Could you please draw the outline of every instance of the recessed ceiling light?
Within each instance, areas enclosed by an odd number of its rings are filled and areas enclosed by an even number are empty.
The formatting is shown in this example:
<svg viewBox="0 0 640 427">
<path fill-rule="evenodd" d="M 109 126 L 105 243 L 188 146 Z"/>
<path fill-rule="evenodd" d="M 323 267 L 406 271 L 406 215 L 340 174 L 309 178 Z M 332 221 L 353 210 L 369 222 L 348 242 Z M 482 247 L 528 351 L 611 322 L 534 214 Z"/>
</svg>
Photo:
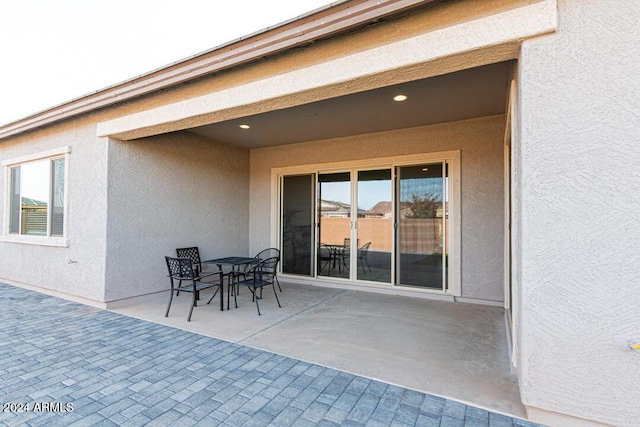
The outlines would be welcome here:
<svg viewBox="0 0 640 427">
<path fill-rule="evenodd" d="M 245 130 L 250 128 L 250 126 L 246 124 L 242 124 L 238 126 L 242 129 L 246 129 Z"/>
<path fill-rule="evenodd" d="M 394 101 L 399 102 L 405 101 L 407 98 L 407 96 L 402 94 L 397 94 L 393 99 Z"/>
</svg>

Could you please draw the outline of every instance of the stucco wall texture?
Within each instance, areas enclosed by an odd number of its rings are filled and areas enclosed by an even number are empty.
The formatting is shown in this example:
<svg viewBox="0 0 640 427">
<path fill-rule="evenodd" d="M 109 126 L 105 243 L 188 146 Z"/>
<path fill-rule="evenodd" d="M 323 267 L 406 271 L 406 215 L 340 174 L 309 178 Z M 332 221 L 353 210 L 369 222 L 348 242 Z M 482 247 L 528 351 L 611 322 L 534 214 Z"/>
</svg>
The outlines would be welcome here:
<svg viewBox="0 0 640 427">
<path fill-rule="evenodd" d="M 270 245 L 270 233 L 276 219 L 271 218 L 271 168 L 324 163 L 453 150 L 461 150 L 462 226 L 462 297 L 491 301 L 502 301 L 504 201 L 503 176 L 503 145 L 505 122 L 504 115 L 479 119 L 320 141 L 251 150 L 251 191 L 250 246 L 252 253 Z"/>
<path fill-rule="evenodd" d="M 520 384 L 523 403 L 529 406 L 618 426 L 637 426 L 640 418 L 640 353 L 626 349 L 625 340 L 640 338 L 640 265 L 638 258 L 640 243 L 640 93 L 640 29 L 640 3 L 630 2 L 596 1 L 560 0 L 559 5 L 559 32 L 555 35 L 524 42 L 520 59 L 520 145 L 521 285 Z M 530 413 L 543 422 L 546 414 L 533 408 Z"/>
<path fill-rule="evenodd" d="M 175 256 L 176 247 L 198 246 L 202 260 L 231 255 L 248 255 L 249 187 L 249 155 L 248 151 L 187 132 L 179 132 L 128 142 L 110 140 L 109 145 L 108 204 L 107 239 L 106 302 L 166 290 L 168 285 L 167 271 L 164 255 Z"/>
<path fill-rule="evenodd" d="M 7 141 L 2 143 L 2 159 L 6 160 L 70 146 L 71 152 L 66 166 L 68 170 L 67 203 L 68 247 L 53 247 L 0 241 L 0 250 L 3 260 L 0 264 L 0 280 L 36 287 L 49 291 L 99 301 L 104 299 L 104 286 L 107 196 L 106 190 L 107 166 L 105 161 L 107 148 L 103 141 L 95 136 L 95 126 L 63 124 Z M 0 176 L 0 188 L 7 189 L 6 176 L 4 172 Z"/>
</svg>

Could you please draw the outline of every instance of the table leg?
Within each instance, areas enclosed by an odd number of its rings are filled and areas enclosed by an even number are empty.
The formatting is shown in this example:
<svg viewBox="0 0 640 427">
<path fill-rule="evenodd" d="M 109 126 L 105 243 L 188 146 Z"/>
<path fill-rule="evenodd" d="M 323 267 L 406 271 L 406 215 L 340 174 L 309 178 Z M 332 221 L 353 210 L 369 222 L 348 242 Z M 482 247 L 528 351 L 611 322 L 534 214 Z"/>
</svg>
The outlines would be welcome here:
<svg viewBox="0 0 640 427">
<path fill-rule="evenodd" d="M 220 311 L 224 311 L 224 276 L 222 266 L 221 264 L 217 264 L 221 275 L 220 278 L 221 282 L 220 291 Z"/>
</svg>

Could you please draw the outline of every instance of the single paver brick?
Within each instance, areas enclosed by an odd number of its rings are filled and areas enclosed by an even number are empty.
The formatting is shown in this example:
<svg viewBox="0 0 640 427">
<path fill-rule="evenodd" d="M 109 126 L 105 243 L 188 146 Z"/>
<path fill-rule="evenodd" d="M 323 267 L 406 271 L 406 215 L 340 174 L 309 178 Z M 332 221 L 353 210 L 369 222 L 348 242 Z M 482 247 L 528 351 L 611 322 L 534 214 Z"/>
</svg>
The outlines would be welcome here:
<svg viewBox="0 0 640 427">
<path fill-rule="evenodd" d="M 470 406 L 467 406 L 465 419 L 469 419 L 470 418 L 482 421 L 488 423 L 489 419 L 489 415 L 488 411 L 478 408 Z"/>
<path fill-rule="evenodd" d="M 301 417 L 309 421 L 317 423 L 320 421 L 331 407 L 328 405 L 317 402 L 313 402 L 313 403 L 309 405 L 303 413 Z"/>
<path fill-rule="evenodd" d="M 442 416 L 440 422 L 440 427 L 464 427 L 465 423 L 463 419 L 448 417 L 450 416 Z"/>
<path fill-rule="evenodd" d="M 513 423 L 511 418 L 504 415 L 493 413 L 489 413 L 489 426 L 492 427 L 512 427 Z"/>
<path fill-rule="evenodd" d="M 440 417 L 443 412 L 445 404 L 445 399 L 433 396 L 425 396 L 423 401 L 420 407 L 421 411 L 427 415 L 433 417 Z"/>
<path fill-rule="evenodd" d="M 417 407 L 401 403 L 398 408 L 395 419 L 401 423 L 411 425 L 415 425 L 417 418 L 419 414 L 419 410 Z"/>
<path fill-rule="evenodd" d="M 463 404 L 449 400 L 445 400 L 443 411 L 443 416 L 447 416 L 453 418 L 464 420 L 466 411 L 466 406 Z"/>
</svg>

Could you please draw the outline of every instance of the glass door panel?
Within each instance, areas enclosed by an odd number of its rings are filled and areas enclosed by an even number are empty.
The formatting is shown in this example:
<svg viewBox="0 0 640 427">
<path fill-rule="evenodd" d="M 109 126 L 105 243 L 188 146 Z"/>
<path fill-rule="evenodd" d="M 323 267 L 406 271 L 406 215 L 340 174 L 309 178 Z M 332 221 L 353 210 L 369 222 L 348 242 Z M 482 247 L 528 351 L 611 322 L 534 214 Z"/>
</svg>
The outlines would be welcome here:
<svg viewBox="0 0 640 427">
<path fill-rule="evenodd" d="M 356 265 L 351 266 L 357 270 L 357 279 L 361 280 L 391 283 L 392 235 L 393 207 L 392 202 L 392 182 L 390 169 L 379 170 L 359 171 L 357 187 L 357 241 L 348 249 L 350 253 L 357 254 Z"/>
<path fill-rule="evenodd" d="M 340 172 L 340 173 L 318 174 L 318 236 L 317 259 L 317 275 L 344 278 L 349 278 L 349 267 L 345 243 L 348 244 L 351 234 L 351 172 Z"/>
<path fill-rule="evenodd" d="M 281 245 L 282 253 L 282 273 L 311 276 L 313 272 L 313 261 L 315 244 L 314 227 L 315 218 L 314 203 L 315 173 L 303 175 L 283 176 L 281 192 L 282 196 L 282 216 L 281 220 L 282 230 L 282 241 Z"/>
<path fill-rule="evenodd" d="M 412 286 L 438 290 L 446 290 L 446 241 L 447 225 L 444 219 L 447 215 L 446 209 L 447 191 L 447 172 L 443 162 L 416 166 L 398 167 L 398 194 L 399 204 L 396 208 L 398 227 L 397 239 L 398 285 Z"/>
</svg>

